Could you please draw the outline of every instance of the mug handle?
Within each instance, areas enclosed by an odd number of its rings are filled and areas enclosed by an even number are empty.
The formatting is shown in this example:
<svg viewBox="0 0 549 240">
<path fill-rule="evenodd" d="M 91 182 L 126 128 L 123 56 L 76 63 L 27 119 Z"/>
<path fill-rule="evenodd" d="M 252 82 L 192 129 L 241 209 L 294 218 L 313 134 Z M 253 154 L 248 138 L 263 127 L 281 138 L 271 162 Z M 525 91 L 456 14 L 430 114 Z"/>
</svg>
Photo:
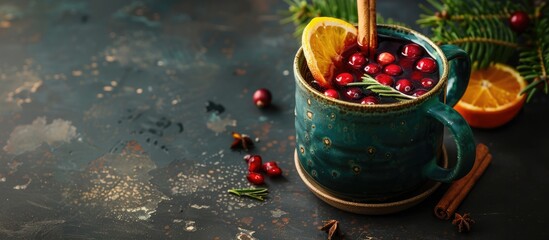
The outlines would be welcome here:
<svg viewBox="0 0 549 240">
<path fill-rule="evenodd" d="M 446 104 L 438 101 L 432 101 L 427 105 L 426 113 L 438 120 L 450 130 L 453 135 L 457 148 L 457 161 L 455 167 L 447 169 L 438 166 L 435 159 L 425 166 L 424 171 L 427 177 L 436 181 L 449 182 L 460 178 L 466 175 L 472 169 L 476 155 L 476 148 L 474 139 L 471 128 L 465 120 L 451 107 L 457 103 L 464 93 L 468 84 L 471 71 L 471 66 L 470 59 L 467 53 L 456 45 L 447 44 L 440 47 L 446 57 L 449 64 L 448 79 L 448 83 L 446 91 Z"/>
<path fill-rule="evenodd" d="M 446 44 L 448 45 L 441 45 L 440 47 L 446 57 L 449 64 L 448 78 L 448 82 L 446 92 L 446 102 L 449 106 L 453 106 L 457 103 L 464 93 L 466 89 L 468 84 L 471 71 L 471 66 L 470 59 L 467 53 L 456 45 Z"/>
<path fill-rule="evenodd" d="M 457 148 L 457 162 L 453 168 L 443 168 L 437 165 L 436 158 L 429 162 L 423 169 L 425 176 L 433 180 L 443 182 L 450 182 L 458 179 L 464 176 L 472 169 L 476 155 L 476 148 L 472 131 L 470 127 L 460 114 L 456 112 L 453 108 L 439 101 L 429 101 L 430 103 L 425 106 L 426 113 L 439 121 L 449 129 L 453 135 Z"/>
</svg>

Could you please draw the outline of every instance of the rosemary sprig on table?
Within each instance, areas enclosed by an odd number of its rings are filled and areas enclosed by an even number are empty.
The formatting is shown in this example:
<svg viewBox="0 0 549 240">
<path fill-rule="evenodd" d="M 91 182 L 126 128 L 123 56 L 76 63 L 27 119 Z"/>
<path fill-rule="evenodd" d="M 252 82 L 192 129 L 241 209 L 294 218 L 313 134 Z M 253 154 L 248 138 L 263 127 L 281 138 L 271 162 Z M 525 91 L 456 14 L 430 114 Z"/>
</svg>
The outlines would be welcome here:
<svg viewBox="0 0 549 240">
<path fill-rule="evenodd" d="M 355 82 L 347 84 L 347 86 L 364 86 L 366 90 L 367 89 L 372 91 L 376 93 L 381 97 L 383 96 L 386 97 L 392 97 L 400 101 L 407 100 L 415 99 L 416 97 L 404 94 L 397 90 L 389 86 L 388 86 L 381 84 L 376 80 L 369 75 L 368 74 L 364 74 L 362 78 L 362 82 Z"/>
<path fill-rule="evenodd" d="M 268 195 L 268 189 L 266 188 L 244 188 L 240 189 L 231 189 L 227 191 L 238 196 L 244 196 L 252 198 L 260 201 L 264 201 L 266 196 Z"/>
</svg>

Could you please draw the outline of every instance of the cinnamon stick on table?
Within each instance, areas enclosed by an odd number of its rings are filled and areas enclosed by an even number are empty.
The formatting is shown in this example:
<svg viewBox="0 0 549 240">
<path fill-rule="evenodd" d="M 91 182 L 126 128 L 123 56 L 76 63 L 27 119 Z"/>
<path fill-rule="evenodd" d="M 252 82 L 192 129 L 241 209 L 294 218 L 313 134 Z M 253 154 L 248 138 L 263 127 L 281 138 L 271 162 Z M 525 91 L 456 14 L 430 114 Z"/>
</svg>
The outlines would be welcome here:
<svg viewBox="0 0 549 240">
<path fill-rule="evenodd" d="M 491 162 L 492 158 L 487 146 L 483 144 L 478 144 L 476 150 L 476 157 L 474 165 L 471 171 L 464 177 L 452 183 L 441 199 L 435 207 L 434 212 L 437 217 L 445 220 L 450 218 L 455 212 L 457 208 L 468 194 Z"/>
<path fill-rule="evenodd" d="M 377 39 L 376 16 L 376 0 L 357 0 L 358 16 L 358 44 L 363 52 L 370 58 L 374 57 L 377 46 Z"/>
</svg>

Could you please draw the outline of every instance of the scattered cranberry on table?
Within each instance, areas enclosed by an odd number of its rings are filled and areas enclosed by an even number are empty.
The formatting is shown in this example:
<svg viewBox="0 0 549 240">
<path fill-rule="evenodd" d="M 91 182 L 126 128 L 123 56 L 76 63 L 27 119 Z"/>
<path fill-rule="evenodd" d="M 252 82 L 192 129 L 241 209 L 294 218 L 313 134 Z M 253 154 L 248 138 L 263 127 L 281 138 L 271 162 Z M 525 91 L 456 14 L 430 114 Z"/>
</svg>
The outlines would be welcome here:
<svg viewBox="0 0 549 240">
<path fill-rule="evenodd" d="M 270 161 L 262 164 L 262 157 L 259 155 L 246 154 L 243 158 L 248 164 L 248 171 L 247 180 L 251 183 L 255 185 L 259 185 L 264 184 L 264 178 L 261 172 L 263 172 L 270 177 L 277 177 L 282 175 L 282 170 L 280 169 L 275 161 Z"/>
<path fill-rule="evenodd" d="M 266 172 L 267 175 L 271 177 L 276 177 L 281 175 L 282 174 L 282 170 L 278 167 L 277 163 L 273 161 L 269 162 L 264 163 L 262 168 L 264 172 Z"/>
<path fill-rule="evenodd" d="M 259 88 L 261 89 L 256 90 L 253 95 L 253 99 L 254 103 L 257 107 L 262 108 L 267 107 L 271 105 L 272 98 L 272 94 L 271 93 L 268 89 L 263 88 Z"/>
<path fill-rule="evenodd" d="M 248 159 L 247 164 L 248 162 L 248 171 L 251 172 L 258 172 L 261 170 L 262 164 L 262 160 L 261 156 L 257 155 L 253 155 Z"/>
<path fill-rule="evenodd" d="M 247 176 L 247 180 L 251 183 L 255 185 L 260 185 L 264 184 L 264 177 L 260 173 L 254 172 L 249 172 Z"/>
<path fill-rule="evenodd" d="M 276 167 L 277 168 L 272 168 L 266 171 L 266 174 L 271 177 L 276 177 L 281 175 L 282 174 L 282 170 L 280 168 Z"/>
</svg>

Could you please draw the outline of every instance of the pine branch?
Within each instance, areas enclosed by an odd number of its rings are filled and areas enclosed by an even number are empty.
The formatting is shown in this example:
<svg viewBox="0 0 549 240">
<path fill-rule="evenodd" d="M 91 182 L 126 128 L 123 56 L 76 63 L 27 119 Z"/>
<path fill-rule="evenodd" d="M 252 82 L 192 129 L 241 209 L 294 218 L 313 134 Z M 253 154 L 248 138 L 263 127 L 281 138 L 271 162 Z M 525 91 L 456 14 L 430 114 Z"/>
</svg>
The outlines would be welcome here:
<svg viewBox="0 0 549 240">
<path fill-rule="evenodd" d="M 549 94 L 549 79 L 548 75 L 549 71 L 549 16 L 540 14 L 536 15 L 540 18 L 535 18 L 534 25 L 531 32 L 527 33 L 528 39 L 532 39 L 534 42 L 532 46 L 524 49 L 520 54 L 519 63 L 517 68 L 520 73 L 529 84 L 528 86 L 523 89 L 521 93 L 528 94 L 527 101 L 531 99 L 540 88 L 542 89 L 545 94 Z M 542 5 L 536 12 L 538 12 L 546 6 Z"/>
<path fill-rule="evenodd" d="M 473 68 L 484 68 L 496 62 L 507 62 L 519 46 L 517 43 L 517 34 L 510 29 L 507 25 L 507 20 L 510 16 L 510 12 L 520 8 L 519 5 L 508 2 L 503 3 L 487 0 L 427 0 L 431 7 L 420 6 L 424 12 L 417 22 L 420 26 L 430 28 L 433 34 L 432 39 L 438 44 L 455 44 L 467 51 L 473 62 Z"/>
<path fill-rule="evenodd" d="M 356 82 L 347 84 L 347 86 L 362 86 L 369 90 L 376 93 L 380 96 L 385 97 L 391 97 L 396 99 L 400 101 L 407 100 L 415 99 L 416 97 L 408 95 L 405 94 L 389 86 L 383 85 L 369 75 L 368 74 L 364 74 L 362 78 L 362 82 Z"/>
<path fill-rule="evenodd" d="M 358 23 L 358 13 L 356 0 L 284 0 L 289 6 L 287 11 L 281 13 L 286 16 L 282 21 L 283 24 L 293 23 L 296 28 L 293 36 L 300 37 L 304 28 L 314 17 L 323 16 L 338 18 L 354 24 Z M 384 18 L 379 14 L 377 14 L 377 23 L 383 23 L 404 26 L 408 25 L 390 18 Z"/>
<path fill-rule="evenodd" d="M 444 21 L 457 22 L 475 20 L 504 20 L 508 19 L 510 13 L 508 9 L 514 7 L 508 6 L 503 7 L 499 6 L 502 3 L 497 3 L 493 1 L 468 1 L 426 0 L 432 6 L 430 8 L 420 3 L 420 8 L 424 11 L 417 23 L 421 25 L 428 25 L 435 26 Z M 470 8 L 474 6 L 474 10 Z M 438 11 L 431 10 L 433 8 Z"/>
</svg>

